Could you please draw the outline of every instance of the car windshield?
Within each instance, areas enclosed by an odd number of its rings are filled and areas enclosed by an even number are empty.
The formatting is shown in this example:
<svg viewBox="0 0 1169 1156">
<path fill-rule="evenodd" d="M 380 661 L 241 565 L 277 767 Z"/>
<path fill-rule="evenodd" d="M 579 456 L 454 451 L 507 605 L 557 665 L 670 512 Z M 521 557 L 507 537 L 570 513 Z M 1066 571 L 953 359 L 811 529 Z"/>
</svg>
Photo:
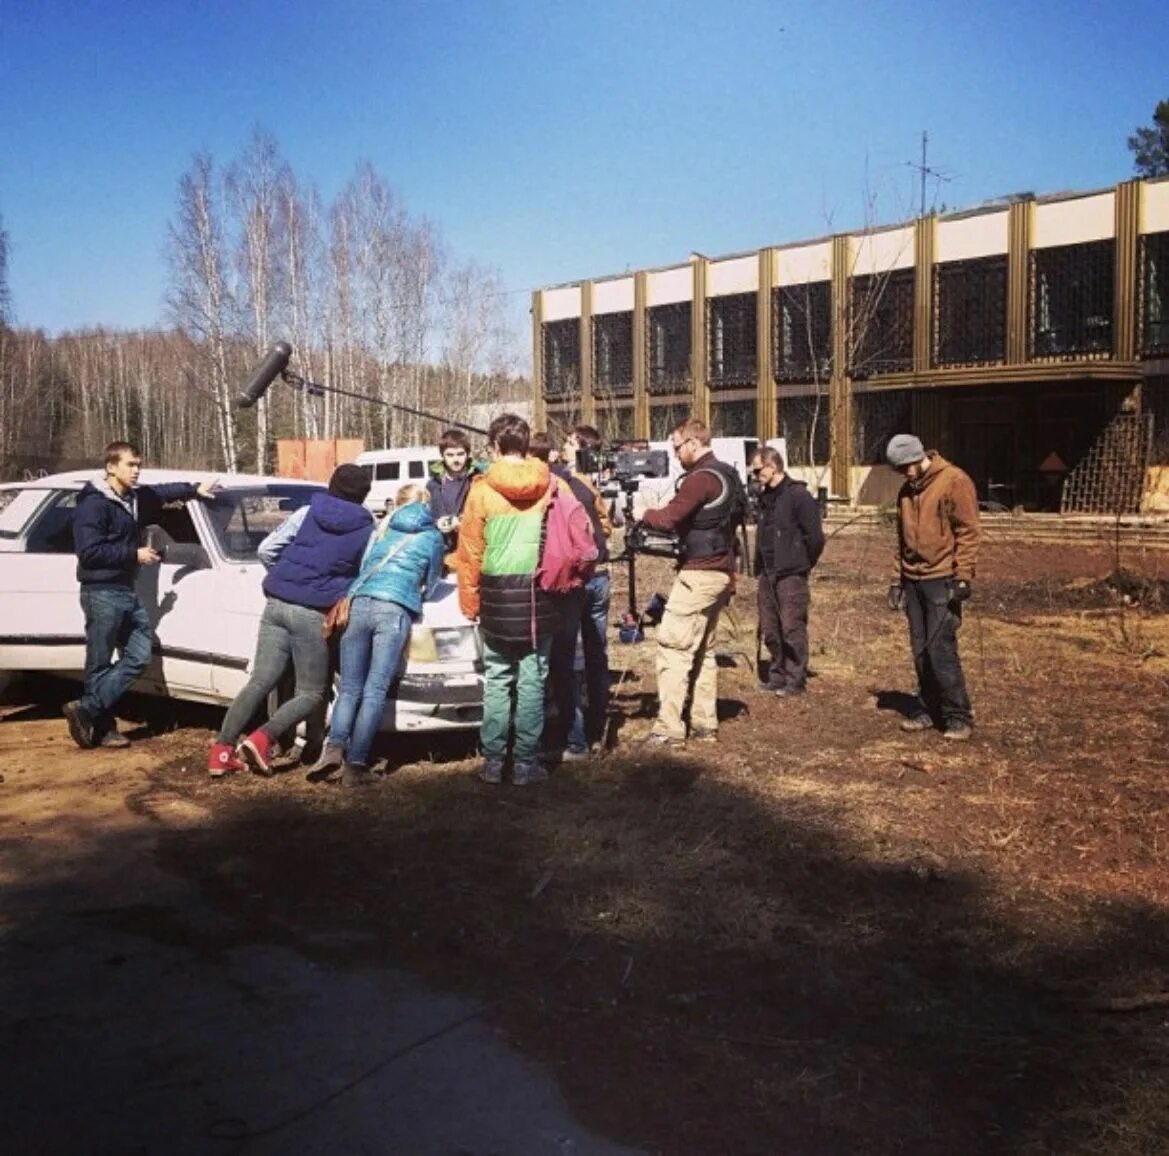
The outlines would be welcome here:
<svg viewBox="0 0 1169 1156">
<path fill-rule="evenodd" d="M 265 537 L 279 526 L 294 512 L 309 502 L 313 493 L 321 491 L 321 487 L 295 483 L 275 484 L 223 489 L 206 507 L 216 540 L 222 553 L 231 561 L 257 562 L 257 549 Z"/>
</svg>

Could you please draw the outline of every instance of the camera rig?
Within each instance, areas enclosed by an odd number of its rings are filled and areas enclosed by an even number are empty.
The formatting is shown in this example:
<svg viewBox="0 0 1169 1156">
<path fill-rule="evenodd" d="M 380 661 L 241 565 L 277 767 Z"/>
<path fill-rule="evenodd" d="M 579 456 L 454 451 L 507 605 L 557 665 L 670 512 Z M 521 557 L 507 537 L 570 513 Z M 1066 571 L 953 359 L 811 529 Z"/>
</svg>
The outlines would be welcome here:
<svg viewBox="0 0 1169 1156">
<path fill-rule="evenodd" d="M 635 497 L 645 480 L 669 478 L 669 455 L 665 450 L 653 450 L 645 442 L 621 445 L 604 445 L 578 450 L 576 465 L 578 470 L 593 477 L 601 493 L 612 501 L 614 513 L 620 498 L 622 519 L 626 528 L 623 551 L 611 560 L 627 566 L 628 608 L 621 618 L 619 636 L 622 642 L 642 641 L 644 637 L 643 625 L 660 619 L 664 601 L 659 594 L 644 612 L 638 610 L 636 560 L 639 554 L 670 558 L 680 562 L 683 555 L 681 539 L 675 534 L 653 530 L 637 521 L 634 505 Z"/>
</svg>

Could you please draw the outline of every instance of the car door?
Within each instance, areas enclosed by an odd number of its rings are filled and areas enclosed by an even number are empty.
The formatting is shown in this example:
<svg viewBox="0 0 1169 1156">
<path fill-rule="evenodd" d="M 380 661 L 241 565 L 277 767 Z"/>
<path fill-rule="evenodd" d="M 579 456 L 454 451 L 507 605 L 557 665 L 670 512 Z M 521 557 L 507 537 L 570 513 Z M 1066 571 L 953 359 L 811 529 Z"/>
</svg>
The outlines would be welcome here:
<svg viewBox="0 0 1169 1156">
<path fill-rule="evenodd" d="M 4 509 L 3 578 L 0 602 L 0 651 L 5 669 L 79 671 L 84 668 L 85 650 L 84 619 L 80 608 L 72 530 L 72 521 L 78 495 L 77 489 L 47 489 L 25 489 Z"/>
<path fill-rule="evenodd" d="M 156 524 L 142 529 L 163 558 L 158 565 L 140 567 L 136 590 L 149 616 L 154 634 L 154 657 L 143 678 L 154 690 L 179 697 L 212 698 L 216 621 L 220 611 L 220 578 L 188 507 L 177 504 L 163 508 Z"/>
</svg>

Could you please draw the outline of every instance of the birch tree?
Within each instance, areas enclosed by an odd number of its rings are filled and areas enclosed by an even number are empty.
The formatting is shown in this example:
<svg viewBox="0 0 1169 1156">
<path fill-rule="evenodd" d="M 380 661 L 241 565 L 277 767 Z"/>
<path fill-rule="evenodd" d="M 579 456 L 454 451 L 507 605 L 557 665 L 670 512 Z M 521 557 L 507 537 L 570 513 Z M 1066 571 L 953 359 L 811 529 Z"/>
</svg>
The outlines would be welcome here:
<svg viewBox="0 0 1169 1156">
<path fill-rule="evenodd" d="M 263 356 L 273 339 L 272 330 L 274 319 L 283 299 L 285 279 L 284 259 L 286 250 L 279 235 L 284 187 L 292 180 L 288 167 L 282 160 L 273 136 L 256 128 L 244 155 L 229 167 L 225 183 L 229 213 L 235 237 L 235 255 L 239 278 L 240 309 L 250 331 L 252 350 L 257 360 Z M 256 405 L 255 456 L 257 472 L 266 473 L 270 436 L 270 401 L 266 394 Z"/>
<path fill-rule="evenodd" d="M 227 279 L 223 225 L 222 197 L 217 185 L 214 163 L 208 153 L 197 154 L 190 169 L 180 178 L 178 213 L 168 228 L 172 285 L 168 298 L 168 309 L 174 324 L 195 337 L 198 360 L 196 367 L 212 392 L 221 459 L 228 472 L 239 469 L 231 391 L 228 378 L 228 336 L 235 328 L 235 302 Z"/>
</svg>

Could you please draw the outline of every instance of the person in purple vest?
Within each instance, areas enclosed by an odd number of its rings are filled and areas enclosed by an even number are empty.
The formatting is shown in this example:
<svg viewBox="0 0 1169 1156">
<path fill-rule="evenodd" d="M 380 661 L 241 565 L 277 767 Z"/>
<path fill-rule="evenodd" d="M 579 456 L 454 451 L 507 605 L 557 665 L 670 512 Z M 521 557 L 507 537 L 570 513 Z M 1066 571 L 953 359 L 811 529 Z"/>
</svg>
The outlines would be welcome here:
<svg viewBox="0 0 1169 1156">
<path fill-rule="evenodd" d="M 329 676 L 329 649 L 322 628 L 326 612 L 348 592 L 370 538 L 372 517 L 362 504 L 371 486 L 364 472 L 356 465 L 341 465 L 333 473 L 326 492 L 315 492 L 309 504 L 297 511 L 259 545 L 259 557 L 268 570 L 263 586 L 267 599 L 260 625 L 251 677 L 228 710 L 209 757 L 208 770 L 213 778 L 249 767 L 257 774 L 271 774 L 270 760 L 275 739 L 308 718 L 323 703 Z M 240 740 L 244 730 L 278 684 L 291 658 L 295 675 L 295 694 L 261 727 Z"/>
</svg>

